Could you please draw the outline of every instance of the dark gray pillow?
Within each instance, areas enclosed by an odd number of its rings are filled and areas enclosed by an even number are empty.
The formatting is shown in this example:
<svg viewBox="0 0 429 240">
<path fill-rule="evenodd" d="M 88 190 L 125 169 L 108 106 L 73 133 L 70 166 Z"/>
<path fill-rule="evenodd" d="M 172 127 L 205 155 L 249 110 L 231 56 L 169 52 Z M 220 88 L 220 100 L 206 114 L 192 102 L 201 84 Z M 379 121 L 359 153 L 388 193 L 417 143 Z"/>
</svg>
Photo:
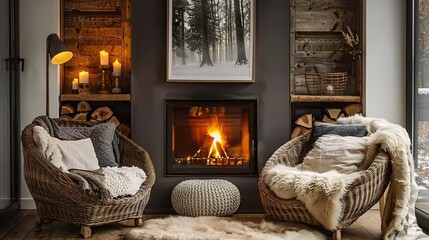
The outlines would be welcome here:
<svg viewBox="0 0 429 240">
<path fill-rule="evenodd" d="M 76 127 L 59 127 L 58 138 L 65 140 L 77 140 L 85 138 L 90 138 L 94 146 L 94 148 L 100 167 L 105 167 L 109 166 L 112 167 L 119 166 L 119 156 L 120 158 L 118 142 L 119 143 L 115 125 L 108 123 L 102 123 L 89 128 L 83 127 L 82 128 Z"/>
<path fill-rule="evenodd" d="M 313 147 L 313 145 L 317 140 L 320 137 L 327 134 L 333 134 L 343 136 L 348 136 L 363 137 L 367 135 L 366 125 L 362 124 L 334 124 L 322 122 L 314 122 L 312 132 L 309 140 L 306 147 L 305 154 Z"/>
</svg>

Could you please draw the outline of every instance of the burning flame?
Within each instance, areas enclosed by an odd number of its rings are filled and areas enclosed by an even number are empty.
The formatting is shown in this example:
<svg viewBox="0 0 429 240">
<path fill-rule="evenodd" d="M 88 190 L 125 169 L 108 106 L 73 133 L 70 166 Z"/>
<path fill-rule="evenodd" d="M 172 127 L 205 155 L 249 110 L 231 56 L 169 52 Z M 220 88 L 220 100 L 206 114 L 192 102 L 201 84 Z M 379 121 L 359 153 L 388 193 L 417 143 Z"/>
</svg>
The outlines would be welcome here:
<svg viewBox="0 0 429 240">
<path fill-rule="evenodd" d="M 209 156 L 214 156 L 215 158 L 228 157 L 227 154 L 224 149 L 226 145 L 226 138 L 221 132 L 222 127 L 222 123 L 218 120 L 217 116 L 215 116 L 211 118 L 211 124 L 207 129 L 207 134 L 214 138 L 209 152 Z"/>
</svg>

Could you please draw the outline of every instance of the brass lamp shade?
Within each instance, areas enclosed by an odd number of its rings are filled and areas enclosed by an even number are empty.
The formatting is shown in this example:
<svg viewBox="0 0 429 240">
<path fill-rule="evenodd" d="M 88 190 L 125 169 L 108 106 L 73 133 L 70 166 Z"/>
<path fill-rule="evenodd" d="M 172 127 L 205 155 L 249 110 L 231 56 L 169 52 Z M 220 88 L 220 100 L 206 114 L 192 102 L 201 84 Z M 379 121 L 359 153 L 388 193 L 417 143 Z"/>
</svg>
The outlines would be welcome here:
<svg viewBox="0 0 429 240">
<path fill-rule="evenodd" d="M 52 33 L 47 37 L 46 42 L 46 115 L 49 116 L 49 58 L 51 63 L 57 65 L 65 63 L 70 60 L 73 56 L 73 53 L 68 49 L 67 45 L 62 42 L 59 38 L 57 34 Z"/>
<path fill-rule="evenodd" d="M 67 45 L 62 42 L 59 38 L 57 34 L 50 34 L 47 39 L 48 43 L 48 53 L 50 57 L 51 63 L 57 65 L 62 64 L 68 61 L 72 58 L 73 54 L 68 48 Z"/>
</svg>

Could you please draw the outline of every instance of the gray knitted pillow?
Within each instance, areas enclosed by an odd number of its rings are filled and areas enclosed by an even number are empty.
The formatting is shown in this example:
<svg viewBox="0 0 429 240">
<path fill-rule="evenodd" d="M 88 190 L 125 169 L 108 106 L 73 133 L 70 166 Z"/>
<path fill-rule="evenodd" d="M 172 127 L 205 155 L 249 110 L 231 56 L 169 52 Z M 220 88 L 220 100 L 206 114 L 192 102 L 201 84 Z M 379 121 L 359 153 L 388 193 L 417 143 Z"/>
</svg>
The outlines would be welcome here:
<svg viewBox="0 0 429 240">
<path fill-rule="evenodd" d="M 105 167 L 109 166 L 112 167 L 119 166 L 119 150 L 117 138 L 117 135 L 115 134 L 116 126 L 112 124 L 108 123 L 102 123 L 89 128 L 83 128 L 59 127 L 59 131 L 61 134 L 60 139 L 65 140 L 77 140 L 85 138 L 90 138 L 94 146 L 94 148 L 100 167 Z"/>
</svg>

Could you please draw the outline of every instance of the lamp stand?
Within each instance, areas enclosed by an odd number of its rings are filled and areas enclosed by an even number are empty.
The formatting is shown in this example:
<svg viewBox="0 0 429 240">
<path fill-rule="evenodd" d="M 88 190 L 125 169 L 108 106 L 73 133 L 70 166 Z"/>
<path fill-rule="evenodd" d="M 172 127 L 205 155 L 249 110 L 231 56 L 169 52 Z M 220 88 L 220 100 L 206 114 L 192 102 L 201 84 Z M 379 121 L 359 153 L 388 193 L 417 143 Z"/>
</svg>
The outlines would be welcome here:
<svg viewBox="0 0 429 240">
<path fill-rule="evenodd" d="M 49 97 L 49 48 L 50 42 L 48 37 L 46 40 L 46 116 L 49 116 L 50 114 Z"/>
</svg>

